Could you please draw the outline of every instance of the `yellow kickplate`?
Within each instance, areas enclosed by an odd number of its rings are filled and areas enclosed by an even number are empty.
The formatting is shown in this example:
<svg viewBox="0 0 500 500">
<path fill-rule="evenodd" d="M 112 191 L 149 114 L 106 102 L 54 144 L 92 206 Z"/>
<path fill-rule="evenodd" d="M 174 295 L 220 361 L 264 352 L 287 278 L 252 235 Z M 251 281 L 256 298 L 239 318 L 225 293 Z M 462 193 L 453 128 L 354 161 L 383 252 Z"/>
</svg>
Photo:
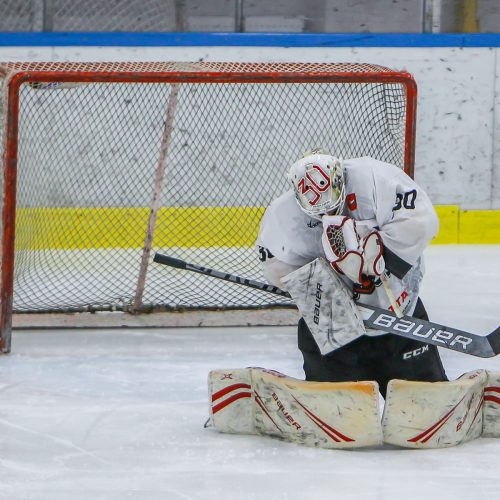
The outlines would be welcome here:
<svg viewBox="0 0 500 500">
<path fill-rule="evenodd" d="M 101 207 L 69 208 L 35 207 L 18 209 L 16 223 L 16 250 L 23 250 L 113 248 L 143 248 L 151 209 L 144 207 Z M 168 207 L 159 209 L 155 228 L 153 246 L 157 248 L 180 247 L 194 248 L 217 247 L 252 247 L 255 243 L 261 219 L 265 211 L 264 207 Z M 500 210 L 462 210 L 457 205 L 435 206 L 440 222 L 440 230 L 432 244 L 500 244 Z"/>
</svg>

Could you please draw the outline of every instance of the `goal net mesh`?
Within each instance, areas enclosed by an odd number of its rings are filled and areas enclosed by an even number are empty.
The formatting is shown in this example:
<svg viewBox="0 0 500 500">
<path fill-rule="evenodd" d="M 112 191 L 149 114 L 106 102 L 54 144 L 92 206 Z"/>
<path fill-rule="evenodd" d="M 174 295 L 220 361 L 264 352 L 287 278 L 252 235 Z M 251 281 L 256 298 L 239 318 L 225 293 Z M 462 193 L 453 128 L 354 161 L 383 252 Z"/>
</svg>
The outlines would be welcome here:
<svg viewBox="0 0 500 500">
<path fill-rule="evenodd" d="M 88 82 L 67 88 L 21 84 L 19 96 L 19 117 L 14 291 L 13 312 L 131 310 L 136 293 L 148 221 L 173 85 L 169 83 L 149 83 L 139 76 L 134 83 Z M 157 251 L 204 266 L 263 281 L 255 242 L 263 211 L 270 201 L 289 189 L 285 171 L 303 152 L 320 147 L 344 158 L 368 155 L 403 167 L 405 150 L 406 93 L 402 83 L 293 83 L 220 83 L 210 82 L 180 83 L 165 162 L 165 172 L 151 252 Z M 141 309 L 226 308 L 250 308 L 289 304 L 286 299 L 193 273 L 169 268 L 150 262 L 141 302 Z"/>
</svg>

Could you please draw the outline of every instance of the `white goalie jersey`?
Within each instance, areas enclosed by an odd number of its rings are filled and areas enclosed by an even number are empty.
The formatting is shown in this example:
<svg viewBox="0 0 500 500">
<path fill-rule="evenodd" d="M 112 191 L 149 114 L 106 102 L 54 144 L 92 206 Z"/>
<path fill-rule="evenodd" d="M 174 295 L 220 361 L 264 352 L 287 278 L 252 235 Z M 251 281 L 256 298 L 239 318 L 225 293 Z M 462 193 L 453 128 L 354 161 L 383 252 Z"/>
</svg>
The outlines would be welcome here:
<svg viewBox="0 0 500 500">
<path fill-rule="evenodd" d="M 343 214 L 357 221 L 357 226 L 364 226 L 366 230 L 378 229 L 383 245 L 383 255 L 391 289 L 398 305 L 404 314 L 412 314 L 415 307 L 423 274 L 423 252 L 438 230 L 438 219 L 431 202 L 426 194 L 412 179 L 396 166 L 367 157 L 346 159 L 343 163 L 345 179 L 346 201 Z M 282 277 L 319 257 L 325 257 L 321 240 L 323 231 L 322 221 L 310 217 L 299 208 L 292 189 L 272 202 L 266 211 L 262 220 L 257 242 L 265 278 L 274 285 L 283 288 Z M 355 301 L 387 309 L 392 309 L 388 296 L 382 286 L 381 280 L 375 277 L 362 283 L 354 283 L 342 275 L 344 282 L 352 287 Z"/>
</svg>

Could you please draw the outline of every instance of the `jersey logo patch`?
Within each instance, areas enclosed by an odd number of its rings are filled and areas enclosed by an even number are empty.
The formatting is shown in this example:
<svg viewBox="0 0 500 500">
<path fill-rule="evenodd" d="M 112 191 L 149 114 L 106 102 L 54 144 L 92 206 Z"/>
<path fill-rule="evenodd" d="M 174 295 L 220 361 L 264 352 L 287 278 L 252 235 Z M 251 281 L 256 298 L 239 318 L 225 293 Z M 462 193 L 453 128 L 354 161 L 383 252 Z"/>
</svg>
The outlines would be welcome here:
<svg viewBox="0 0 500 500">
<path fill-rule="evenodd" d="M 307 226 L 307 227 L 312 228 L 314 228 L 323 223 L 320 221 L 308 221 Z"/>
<path fill-rule="evenodd" d="M 353 211 L 357 209 L 357 202 L 355 193 L 351 193 L 346 196 L 346 202 L 347 206 L 350 211 Z"/>
</svg>

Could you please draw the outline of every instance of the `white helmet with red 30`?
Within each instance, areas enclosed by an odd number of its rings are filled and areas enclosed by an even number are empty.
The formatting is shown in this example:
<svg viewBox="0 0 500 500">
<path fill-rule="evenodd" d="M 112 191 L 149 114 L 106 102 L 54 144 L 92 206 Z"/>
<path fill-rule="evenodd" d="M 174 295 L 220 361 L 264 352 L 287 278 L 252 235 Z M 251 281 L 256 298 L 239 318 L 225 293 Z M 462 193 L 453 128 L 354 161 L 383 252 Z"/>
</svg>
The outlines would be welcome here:
<svg viewBox="0 0 500 500">
<path fill-rule="evenodd" d="M 300 208 L 311 217 L 319 219 L 325 214 L 332 215 L 341 214 L 345 201 L 344 173 L 341 159 L 332 156 L 323 150 L 318 149 L 307 153 L 290 167 L 287 177 L 293 186 L 296 198 Z"/>
</svg>

